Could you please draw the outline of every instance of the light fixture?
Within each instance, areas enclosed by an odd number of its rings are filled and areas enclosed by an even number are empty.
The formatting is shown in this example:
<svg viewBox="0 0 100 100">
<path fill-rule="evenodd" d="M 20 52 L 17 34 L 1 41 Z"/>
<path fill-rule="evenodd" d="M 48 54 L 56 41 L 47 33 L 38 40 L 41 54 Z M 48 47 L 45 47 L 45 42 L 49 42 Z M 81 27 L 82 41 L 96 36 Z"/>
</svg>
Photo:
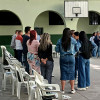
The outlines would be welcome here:
<svg viewBox="0 0 100 100">
<path fill-rule="evenodd" d="M 72 13 L 76 15 L 77 18 L 78 14 L 81 14 L 81 7 L 72 7 Z"/>
</svg>

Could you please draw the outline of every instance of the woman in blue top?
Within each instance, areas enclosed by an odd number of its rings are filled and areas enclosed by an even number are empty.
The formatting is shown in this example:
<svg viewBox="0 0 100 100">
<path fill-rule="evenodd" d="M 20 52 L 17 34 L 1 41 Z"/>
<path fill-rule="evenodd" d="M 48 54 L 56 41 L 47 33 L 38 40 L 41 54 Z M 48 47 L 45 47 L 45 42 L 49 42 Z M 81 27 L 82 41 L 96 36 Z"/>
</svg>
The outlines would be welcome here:
<svg viewBox="0 0 100 100">
<path fill-rule="evenodd" d="M 72 36 L 71 38 L 70 30 L 69 28 L 65 28 L 63 31 L 63 35 L 61 39 L 58 40 L 56 47 L 56 52 L 60 52 L 60 64 L 61 78 L 62 92 L 64 93 L 65 86 L 66 80 L 70 80 L 71 89 L 71 93 L 75 93 L 74 85 L 75 73 L 75 54 L 78 50 L 78 47 L 77 42 Z"/>
</svg>

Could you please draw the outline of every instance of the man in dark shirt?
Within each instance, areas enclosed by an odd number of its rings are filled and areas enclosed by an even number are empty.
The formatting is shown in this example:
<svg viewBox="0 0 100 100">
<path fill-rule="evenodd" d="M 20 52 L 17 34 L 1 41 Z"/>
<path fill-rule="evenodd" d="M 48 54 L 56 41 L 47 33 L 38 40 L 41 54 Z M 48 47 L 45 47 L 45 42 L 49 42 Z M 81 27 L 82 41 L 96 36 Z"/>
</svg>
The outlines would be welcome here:
<svg viewBox="0 0 100 100">
<path fill-rule="evenodd" d="M 23 61 L 25 68 L 26 72 L 30 73 L 29 72 L 29 65 L 27 61 L 27 53 L 28 51 L 26 43 L 27 43 L 27 39 L 28 41 L 30 37 L 30 33 L 31 27 L 27 26 L 26 28 L 25 26 L 25 34 L 23 36 L 23 53 L 24 61 Z"/>
</svg>

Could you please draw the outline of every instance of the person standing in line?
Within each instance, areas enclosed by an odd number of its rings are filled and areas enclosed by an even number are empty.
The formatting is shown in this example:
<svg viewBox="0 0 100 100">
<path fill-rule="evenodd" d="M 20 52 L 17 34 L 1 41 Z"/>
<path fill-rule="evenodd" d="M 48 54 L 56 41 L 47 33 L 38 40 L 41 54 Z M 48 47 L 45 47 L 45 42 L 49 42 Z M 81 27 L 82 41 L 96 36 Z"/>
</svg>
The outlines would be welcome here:
<svg viewBox="0 0 100 100">
<path fill-rule="evenodd" d="M 30 39 L 30 32 L 31 28 L 32 27 L 28 26 L 26 27 L 25 28 L 25 34 L 23 36 L 23 55 L 24 61 L 23 61 L 25 68 L 26 72 L 29 73 L 29 65 L 27 59 L 27 52 L 28 52 L 26 43 L 28 42 L 26 41 Z"/>
<path fill-rule="evenodd" d="M 79 83 L 77 81 L 78 72 L 79 62 L 79 49 L 81 46 L 79 39 L 79 32 L 75 32 L 74 35 L 75 40 L 76 39 L 78 47 L 78 51 L 75 55 L 75 84 Z"/>
<path fill-rule="evenodd" d="M 80 52 L 79 56 L 79 60 L 78 75 L 78 86 L 77 90 L 86 90 L 90 85 L 90 59 L 92 51 L 92 43 L 89 41 L 87 36 L 85 32 L 83 31 L 81 31 L 79 35 L 79 39 L 81 44 L 81 46 L 79 50 Z"/>
<path fill-rule="evenodd" d="M 100 57 L 100 33 L 98 31 L 94 39 L 94 41 L 98 47 L 97 52 L 97 57 Z"/>
<path fill-rule="evenodd" d="M 92 52 L 92 56 L 95 57 L 97 56 L 97 53 L 98 47 L 94 41 L 96 34 L 96 32 L 94 32 L 92 36 L 91 38 L 90 36 L 90 41 L 93 42 L 91 43 L 95 45 L 95 47 Z"/>
<path fill-rule="evenodd" d="M 47 79 L 49 84 L 53 83 L 52 82 L 52 75 L 54 64 L 54 62 L 52 56 L 52 45 L 51 41 L 50 36 L 48 33 L 44 33 L 41 38 L 40 45 L 38 49 L 38 55 L 40 59 L 40 63 L 41 61 L 40 65 L 41 71 L 41 75 L 45 78 L 43 79 Z"/>
<path fill-rule="evenodd" d="M 65 86 L 66 80 L 70 80 L 71 89 L 71 93 L 74 94 L 75 92 L 74 86 L 75 74 L 75 52 L 79 51 L 78 50 L 77 41 L 73 38 L 71 36 L 71 32 L 69 28 L 65 28 L 63 31 L 63 33 L 62 38 L 58 40 L 56 47 L 56 52 L 60 52 L 60 68 L 61 76 L 60 80 L 61 78 L 62 93 L 65 93 Z"/>
<path fill-rule="evenodd" d="M 18 34 L 16 38 L 16 45 L 17 57 L 18 61 L 22 63 L 22 56 L 23 46 L 22 48 L 23 38 L 22 37 L 23 33 L 20 29 L 18 32 Z"/>
<path fill-rule="evenodd" d="M 18 30 L 16 30 L 14 35 L 12 36 L 11 45 L 10 44 L 11 47 L 14 51 L 14 57 L 17 58 L 17 56 L 16 45 L 15 41 L 18 34 Z"/>
<path fill-rule="evenodd" d="M 35 30 L 31 30 L 30 33 L 30 38 L 27 42 L 27 46 L 28 50 L 27 56 L 28 62 L 31 68 L 30 69 L 30 74 L 32 74 L 32 69 L 36 70 L 39 74 L 40 72 L 40 65 L 38 55 L 38 48 L 40 43 L 39 42 L 37 39 L 37 32 Z"/>
</svg>

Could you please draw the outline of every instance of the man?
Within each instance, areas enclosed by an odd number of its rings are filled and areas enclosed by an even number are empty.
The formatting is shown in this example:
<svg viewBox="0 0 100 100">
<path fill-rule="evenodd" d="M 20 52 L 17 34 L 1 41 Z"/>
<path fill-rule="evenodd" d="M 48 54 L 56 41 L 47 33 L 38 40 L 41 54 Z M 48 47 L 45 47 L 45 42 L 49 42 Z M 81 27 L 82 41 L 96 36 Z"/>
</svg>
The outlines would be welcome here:
<svg viewBox="0 0 100 100">
<path fill-rule="evenodd" d="M 27 51 L 28 53 L 26 42 L 27 44 L 27 41 L 30 37 L 30 33 L 31 27 L 27 26 L 26 28 L 25 26 L 25 35 L 23 35 L 23 53 L 24 61 L 23 61 L 25 68 L 26 72 L 30 73 L 29 72 L 29 65 L 27 61 Z"/>
<path fill-rule="evenodd" d="M 12 36 L 11 45 L 10 44 L 11 47 L 14 51 L 14 57 L 17 58 L 17 56 L 16 45 L 15 41 L 18 34 L 18 30 L 16 30 L 14 35 Z"/>
</svg>

